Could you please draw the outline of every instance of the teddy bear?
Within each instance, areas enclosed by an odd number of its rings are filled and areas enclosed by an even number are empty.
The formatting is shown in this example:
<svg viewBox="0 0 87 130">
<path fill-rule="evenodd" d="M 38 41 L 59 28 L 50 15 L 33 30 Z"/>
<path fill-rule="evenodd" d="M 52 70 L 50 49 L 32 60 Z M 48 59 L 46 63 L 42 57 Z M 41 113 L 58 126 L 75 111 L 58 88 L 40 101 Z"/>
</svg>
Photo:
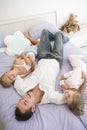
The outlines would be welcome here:
<svg viewBox="0 0 87 130">
<path fill-rule="evenodd" d="M 80 30 L 80 27 L 77 20 L 76 21 L 77 15 L 71 14 L 70 15 L 70 16 L 68 20 L 66 22 L 61 28 L 61 32 L 62 31 L 66 33 L 75 32 Z"/>
<path fill-rule="evenodd" d="M 31 46 L 31 42 L 24 36 L 22 32 L 19 31 L 15 32 L 15 33 L 11 35 L 7 35 L 4 39 L 4 43 L 6 47 L 5 50 L 6 53 L 11 56 L 15 55 L 19 55 L 20 54 L 29 46 Z"/>
</svg>

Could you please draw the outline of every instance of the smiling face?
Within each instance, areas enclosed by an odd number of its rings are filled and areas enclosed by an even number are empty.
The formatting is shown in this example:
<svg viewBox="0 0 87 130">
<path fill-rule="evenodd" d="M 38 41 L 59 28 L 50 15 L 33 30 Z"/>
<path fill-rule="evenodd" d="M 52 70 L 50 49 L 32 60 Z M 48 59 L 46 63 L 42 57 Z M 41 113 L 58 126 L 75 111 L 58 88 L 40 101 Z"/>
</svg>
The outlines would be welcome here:
<svg viewBox="0 0 87 130">
<path fill-rule="evenodd" d="M 82 115 L 84 112 L 84 100 L 83 96 L 80 92 L 80 91 L 74 88 L 70 88 L 70 89 L 64 91 L 66 101 L 68 106 L 71 111 L 72 112 L 76 115 Z"/>
<path fill-rule="evenodd" d="M 75 92 L 75 91 L 72 90 L 72 89 L 68 89 L 64 91 L 64 95 L 67 103 L 69 105 L 72 103 Z"/>
<path fill-rule="evenodd" d="M 14 82 L 16 78 L 15 74 L 11 71 L 4 73 L 2 77 L 1 78 L 1 84 L 5 87 L 10 87 L 13 82 Z"/>
<path fill-rule="evenodd" d="M 18 107 L 22 114 L 23 113 L 24 113 L 31 108 L 31 111 L 34 112 L 35 110 L 35 99 L 34 95 L 32 91 L 30 91 L 26 93 L 22 98 L 23 99 L 20 99 L 17 105 L 17 109 Z"/>
</svg>

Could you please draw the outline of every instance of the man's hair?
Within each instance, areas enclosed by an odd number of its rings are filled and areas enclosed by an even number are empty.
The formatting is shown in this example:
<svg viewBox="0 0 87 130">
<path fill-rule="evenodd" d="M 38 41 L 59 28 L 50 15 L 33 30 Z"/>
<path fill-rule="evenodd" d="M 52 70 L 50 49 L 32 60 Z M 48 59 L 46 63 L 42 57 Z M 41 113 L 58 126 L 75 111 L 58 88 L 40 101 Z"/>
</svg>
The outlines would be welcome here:
<svg viewBox="0 0 87 130">
<path fill-rule="evenodd" d="M 75 93 L 73 96 L 73 102 L 72 100 L 71 104 L 68 105 L 69 109 L 76 115 L 82 115 L 84 112 L 84 100 L 82 95 L 79 90 L 74 89 Z"/>
<path fill-rule="evenodd" d="M 31 108 L 29 109 L 24 113 L 22 113 L 18 107 L 16 107 L 15 112 L 15 118 L 19 121 L 25 121 L 29 119 L 29 117 L 30 119 L 33 114 L 33 111 L 32 113 Z"/>
</svg>

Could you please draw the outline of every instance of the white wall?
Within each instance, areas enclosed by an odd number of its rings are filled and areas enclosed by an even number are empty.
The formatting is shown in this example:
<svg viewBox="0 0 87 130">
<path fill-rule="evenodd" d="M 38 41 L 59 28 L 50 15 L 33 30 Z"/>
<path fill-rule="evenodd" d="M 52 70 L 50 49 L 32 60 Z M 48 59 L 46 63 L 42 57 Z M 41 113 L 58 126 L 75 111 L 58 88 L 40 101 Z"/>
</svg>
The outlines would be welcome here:
<svg viewBox="0 0 87 130">
<path fill-rule="evenodd" d="M 87 14 L 86 16 L 87 8 L 86 10 L 87 6 L 87 0 L 0 0 L 0 20 L 2 20 L 21 17 L 32 15 L 34 15 L 40 13 L 54 11 L 54 10 L 57 11 L 58 25 L 62 25 L 67 19 L 70 13 L 74 13 L 78 15 L 78 19 L 80 23 L 84 23 L 87 22 Z"/>
</svg>

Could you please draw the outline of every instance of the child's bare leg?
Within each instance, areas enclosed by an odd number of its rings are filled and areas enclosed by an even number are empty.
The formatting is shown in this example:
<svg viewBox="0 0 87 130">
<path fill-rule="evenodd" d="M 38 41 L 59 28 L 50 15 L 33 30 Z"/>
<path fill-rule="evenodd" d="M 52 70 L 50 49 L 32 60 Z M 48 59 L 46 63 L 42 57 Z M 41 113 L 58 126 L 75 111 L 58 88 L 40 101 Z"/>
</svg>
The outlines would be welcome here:
<svg viewBox="0 0 87 130">
<path fill-rule="evenodd" d="M 34 38 L 29 35 L 29 32 L 25 32 L 24 35 L 27 39 L 31 41 L 33 45 L 37 45 L 38 46 L 39 45 L 39 41 L 38 41 Z"/>
<path fill-rule="evenodd" d="M 29 32 L 24 32 L 24 35 L 28 40 L 30 36 L 29 37 Z"/>
</svg>

